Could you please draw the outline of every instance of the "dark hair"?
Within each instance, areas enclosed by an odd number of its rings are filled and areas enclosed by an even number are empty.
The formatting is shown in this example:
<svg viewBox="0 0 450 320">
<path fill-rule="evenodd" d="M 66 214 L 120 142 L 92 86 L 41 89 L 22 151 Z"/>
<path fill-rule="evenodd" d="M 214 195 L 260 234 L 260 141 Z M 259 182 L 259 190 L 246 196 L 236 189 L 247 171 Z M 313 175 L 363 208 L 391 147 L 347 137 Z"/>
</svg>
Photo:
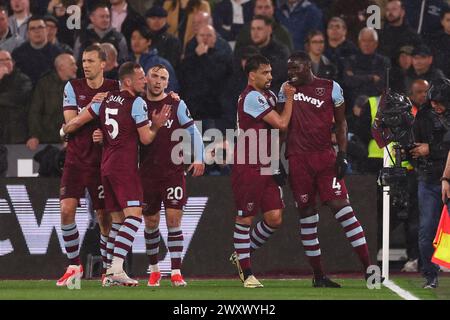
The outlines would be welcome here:
<svg viewBox="0 0 450 320">
<path fill-rule="evenodd" d="M 313 37 L 318 36 L 316 35 L 321 35 L 324 39 L 325 41 L 325 36 L 323 32 L 319 30 L 314 30 L 310 31 L 305 39 L 305 44 L 309 43 Z"/>
<path fill-rule="evenodd" d="M 445 15 L 450 13 L 450 5 L 445 3 L 444 4 L 441 10 L 440 17 L 441 20 L 444 19 Z"/>
<path fill-rule="evenodd" d="M 266 16 L 260 15 L 255 15 L 252 19 L 252 21 L 257 20 L 263 20 L 266 25 L 268 25 L 273 26 L 274 22 L 275 21 L 271 18 Z"/>
<path fill-rule="evenodd" d="M 260 54 L 260 51 L 258 47 L 251 45 L 243 47 L 241 52 L 240 59 L 248 60 L 252 56 Z"/>
<path fill-rule="evenodd" d="M 260 54 L 258 54 L 251 56 L 246 62 L 244 70 L 247 76 L 250 74 L 248 73 L 258 70 L 261 65 L 270 65 L 270 61 L 264 56 Z"/>
<path fill-rule="evenodd" d="M 141 26 L 134 28 L 135 29 L 131 32 L 134 33 L 136 31 L 138 31 L 141 36 L 147 40 L 153 40 L 153 35 L 149 28 L 146 26 Z"/>
<path fill-rule="evenodd" d="M 293 53 L 289 56 L 288 60 L 297 60 L 301 62 L 311 62 L 311 58 L 310 57 L 306 52 L 302 51 L 298 51 Z"/>
<path fill-rule="evenodd" d="M 344 21 L 341 17 L 335 16 L 331 18 L 330 18 L 328 22 L 327 23 L 327 28 L 328 26 L 331 22 L 337 22 L 341 24 L 344 28 L 345 29 L 347 30 L 347 25 L 345 21 L 345 19 Z"/>
<path fill-rule="evenodd" d="M 27 31 L 29 28 L 29 24 L 33 21 L 37 21 L 42 20 L 44 23 L 45 25 L 45 19 L 41 16 L 37 15 L 33 15 L 27 22 Z"/>
<path fill-rule="evenodd" d="M 100 2 L 95 4 L 91 7 L 91 11 L 90 9 L 89 15 L 93 14 L 97 9 L 102 8 L 107 8 L 109 11 L 109 6 L 105 3 Z"/>
<path fill-rule="evenodd" d="M 140 64 L 139 64 L 135 62 L 124 62 L 120 67 L 118 73 L 119 80 L 122 81 L 127 77 L 133 75 L 135 71 L 135 69 L 139 69 L 141 68 Z"/>
<path fill-rule="evenodd" d="M 107 60 L 107 54 L 105 50 L 101 47 L 99 43 L 95 43 L 90 45 L 82 52 L 91 52 L 96 51 L 98 54 L 98 56 L 102 62 Z"/>
<path fill-rule="evenodd" d="M 186 12 L 187 14 L 191 13 L 194 9 L 200 6 L 202 0 L 188 0 L 188 2 L 186 8 Z M 178 0 L 173 0 L 171 1 L 170 10 L 175 10 L 176 6 L 177 6 Z"/>
</svg>

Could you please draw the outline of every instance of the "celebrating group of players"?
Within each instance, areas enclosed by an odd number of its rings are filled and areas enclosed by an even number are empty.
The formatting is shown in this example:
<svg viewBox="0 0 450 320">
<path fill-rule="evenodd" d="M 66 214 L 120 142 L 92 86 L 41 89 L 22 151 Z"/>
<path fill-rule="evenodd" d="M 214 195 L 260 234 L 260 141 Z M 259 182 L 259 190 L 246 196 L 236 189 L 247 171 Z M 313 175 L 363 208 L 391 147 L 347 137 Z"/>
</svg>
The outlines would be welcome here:
<svg viewBox="0 0 450 320">
<path fill-rule="evenodd" d="M 79 200 L 87 189 L 98 217 L 101 235 L 100 245 L 104 271 L 103 286 L 119 285 L 134 286 L 139 283 L 123 271 L 124 259 L 130 251 L 144 215 L 146 247 L 150 262 L 148 286 L 159 286 L 161 275 L 158 265 L 160 206 L 164 203 L 168 232 L 167 242 L 172 264 L 171 282 L 175 286 L 186 286 L 180 271 L 183 246 L 183 234 L 180 226 L 186 195 L 184 166 L 172 158 L 172 151 L 177 143 L 170 138 L 175 129 L 186 129 L 194 143 L 194 160 L 187 170 L 200 177 L 204 171 L 204 149 L 201 135 L 197 129 L 185 103 L 174 93 L 165 93 L 169 78 L 168 72 L 162 64 L 150 68 L 146 76 L 138 63 L 126 62 L 119 69 L 119 82 L 103 78 L 106 55 L 99 45 L 95 44 L 84 50 L 82 60 L 85 78 L 68 81 L 65 88 L 63 105 L 65 122 L 60 132 L 68 141 L 66 158 L 60 190 L 61 206 L 61 227 L 66 250 L 70 263 L 64 275 L 56 282 L 59 287 L 84 274 L 79 255 L 79 236 L 74 216 Z M 319 216 L 317 212 L 316 197 L 330 207 L 362 263 L 365 275 L 370 262 L 368 249 L 363 230 L 350 205 L 343 177 L 346 169 L 347 128 L 342 90 L 336 82 L 315 77 L 311 71 L 311 61 L 307 54 L 298 51 L 288 59 L 288 81 L 283 85 L 277 98 L 269 89 L 272 77 L 270 63 L 264 56 L 256 55 L 248 59 L 245 68 L 248 78 L 248 85 L 238 99 L 237 122 L 239 132 L 279 129 L 286 132 L 287 156 L 289 163 L 289 181 L 300 216 L 300 230 L 301 240 L 314 273 L 313 282 L 314 287 L 337 287 L 341 286 L 325 276 L 321 266 L 321 254 L 317 231 Z M 263 245 L 281 224 L 284 205 L 281 190 L 272 175 L 261 174 L 266 165 L 259 160 L 255 163 L 234 163 L 231 180 L 237 212 L 233 239 L 235 251 L 231 257 L 246 288 L 263 287 L 251 272 L 250 254 Z M 334 122 L 339 150 L 336 156 L 332 143 L 331 133 Z M 261 209 L 264 218 L 251 229 L 253 218 Z M 239 141 L 235 146 L 235 159 L 241 151 L 248 160 L 250 148 L 238 151 Z M 239 134 L 238 141 L 246 136 Z"/>
</svg>

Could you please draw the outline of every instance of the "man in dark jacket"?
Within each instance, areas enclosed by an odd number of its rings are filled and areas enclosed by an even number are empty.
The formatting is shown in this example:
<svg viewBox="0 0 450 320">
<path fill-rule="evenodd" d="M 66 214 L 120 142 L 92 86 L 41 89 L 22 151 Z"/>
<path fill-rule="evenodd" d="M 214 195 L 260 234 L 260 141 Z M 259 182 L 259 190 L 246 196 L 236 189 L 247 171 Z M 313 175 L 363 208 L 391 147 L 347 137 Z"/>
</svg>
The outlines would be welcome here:
<svg viewBox="0 0 450 320">
<path fill-rule="evenodd" d="M 213 120 L 220 119 L 222 115 L 219 99 L 223 89 L 223 85 L 227 80 L 231 73 L 232 67 L 232 54 L 230 46 L 227 50 L 220 50 L 216 47 L 217 39 L 216 32 L 212 26 L 208 25 L 201 28 L 196 36 L 198 44 L 193 53 L 185 57 L 181 64 L 181 77 L 182 97 L 190 107 L 190 110 L 194 119 L 209 120 Z"/>
<path fill-rule="evenodd" d="M 281 85 L 287 78 L 287 60 L 289 56 L 289 49 L 283 44 L 279 42 L 272 37 L 272 26 L 273 20 L 264 16 L 255 16 L 251 23 L 251 44 L 259 48 L 261 54 L 268 58 L 271 64 L 273 80 L 272 81 L 271 90 L 278 93 Z M 242 52 L 238 51 L 235 51 L 236 58 L 240 58 Z"/>
<path fill-rule="evenodd" d="M 175 70 L 178 68 L 182 52 L 182 46 L 180 40 L 176 37 L 167 32 L 169 27 L 167 23 L 167 11 L 163 8 L 159 6 L 154 6 L 145 13 L 147 26 L 153 34 L 152 39 L 151 49 L 157 49 L 159 55 L 169 61 Z"/>
<path fill-rule="evenodd" d="M 244 24 L 250 22 L 253 16 L 254 2 L 247 0 L 242 1 L 236 0 L 223 0 L 218 3 L 215 8 L 213 14 L 214 27 L 223 38 L 228 41 L 235 41 Z"/>
<path fill-rule="evenodd" d="M 0 51 L 0 144 L 24 143 L 27 137 L 26 114 L 26 109 L 32 88 L 31 80 L 15 66 L 11 54 L 7 51 Z"/>
<path fill-rule="evenodd" d="M 422 79 L 430 82 L 440 79 L 445 78 L 443 72 L 439 69 L 432 66 L 433 58 L 431 50 L 425 45 L 422 45 L 413 49 L 412 56 L 412 65 L 406 74 L 405 79 L 405 88 L 411 88 L 411 83 L 418 79 Z"/>
<path fill-rule="evenodd" d="M 435 289 L 438 285 L 438 277 L 439 267 L 430 261 L 434 252 L 433 242 L 439 222 L 440 217 L 443 205 L 441 198 L 441 183 L 440 178 L 443 172 L 449 150 L 450 132 L 450 81 L 441 79 L 432 82 L 427 95 L 427 103 L 421 108 L 417 114 L 414 125 L 414 133 L 416 141 L 416 147 L 410 151 L 413 157 L 418 160 L 417 168 L 419 177 L 418 196 L 420 214 L 419 219 L 419 248 L 422 265 L 422 271 L 426 281 L 423 288 L 430 289 Z"/>
<path fill-rule="evenodd" d="M 364 28 L 360 31 L 359 38 L 359 52 L 346 60 L 344 67 L 343 78 L 344 76 L 344 84 L 347 90 L 348 100 L 352 106 L 357 96 L 365 95 L 370 97 L 375 96 L 380 96 L 385 88 L 385 76 L 386 68 L 391 64 L 387 57 L 377 54 L 376 51 L 378 44 L 378 36 L 375 29 L 368 28 Z"/>
<path fill-rule="evenodd" d="M 450 78 L 450 61 L 449 57 L 450 47 L 450 7 L 448 7 L 441 13 L 441 24 L 444 29 L 432 35 L 428 38 L 427 36 L 428 43 L 432 50 L 434 58 L 434 66 L 442 70 L 447 78 Z"/>
<path fill-rule="evenodd" d="M 405 11 L 404 6 L 400 0 L 387 2 L 385 16 L 386 22 L 380 33 L 380 42 L 379 47 L 380 53 L 390 58 L 392 63 L 394 63 L 398 52 L 401 47 L 406 45 L 416 47 L 422 42 L 420 38 L 409 25 L 405 19 Z"/>
<path fill-rule="evenodd" d="M 68 80 L 76 78 L 77 65 L 73 56 L 65 53 L 56 57 L 54 65 L 55 69 L 47 73 L 38 81 L 33 93 L 29 109 L 28 116 L 29 137 L 27 143 L 27 147 L 33 151 L 37 149 L 40 143 L 58 143 L 61 141 L 59 131 L 64 120 L 61 110 L 61 106 L 63 99 L 64 86 Z"/>
<path fill-rule="evenodd" d="M 46 27 L 46 25 L 43 19 L 38 17 L 31 17 L 28 22 L 28 41 L 27 41 L 13 51 L 12 55 L 17 67 L 30 78 L 34 86 L 39 78 L 53 67 L 54 59 L 62 52 L 61 49 L 48 42 Z"/>
<path fill-rule="evenodd" d="M 80 35 L 76 38 L 73 50 L 74 51 L 74 55 L 79 63 L 81 59 L 81 55 L 85 48 L 94 43 L 102 43 L 107 42 L 113 44 L 118 52 L 118 60 L 120 64 L 128 59 L 128 49 L 127 42 L 123 34 L 112 28 L 110 22 L 110 13 L 109 8 L 105 5 L 99 4 L 94 7 L 89 16 L 91 23 L 86 29 L 82 31 Z"/>
<path fill-rule="evenodd" d="M 134 10 L 127 0 L 110 0 L 111 8 L 111 26 L 117 31 L 123 34 L 127 41 L 127 45 L 129 49 L 130 46 L 131 34 L 136 28 L 145 24 L 144 18 Z"/>
</svg>

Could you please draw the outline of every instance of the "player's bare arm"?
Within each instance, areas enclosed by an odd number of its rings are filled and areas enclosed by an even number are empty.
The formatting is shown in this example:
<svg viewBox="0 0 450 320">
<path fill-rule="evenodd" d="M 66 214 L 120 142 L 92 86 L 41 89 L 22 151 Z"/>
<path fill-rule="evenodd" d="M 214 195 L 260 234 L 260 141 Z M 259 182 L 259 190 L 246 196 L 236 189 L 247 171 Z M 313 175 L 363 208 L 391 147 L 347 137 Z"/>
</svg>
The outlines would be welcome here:
<svg viewBox="0 0 450 320">
<path fill-rule="evenodd" d="M 138 129 L 139 136 L 141 144 L 147 145 L 151 143 L 155 138 L 158 131 L 166 122 L 170 118 L 171 112 L 171 106 L 165 105 L 158 114 L 155 109 L 152 115 L 152 123 L 150 127 L 145 126 Z"/>
<path fill-rule="evenodd" d="M 94 119 L 94 117 L 90 113 L 86 107 L 81 113 L 71 120 L 61 128 L 61 133 L 64 134 L 72 133 L 87 123 Z"/>
<path fill-rule="evenodd" d="M 291 84 L 285 83 L 283 86 L 283 90 L 286 97 L 286 101 L 284 105 L 283 111 L 279 114 L 275 111 L 270 111 L 267 115 L 263 117 L 263 120 L 268 123 L 274 128 L 284 131 L 288 128 L 292 113 L 292 108 L 294 95 L 296 90 Z"/>
</svg>

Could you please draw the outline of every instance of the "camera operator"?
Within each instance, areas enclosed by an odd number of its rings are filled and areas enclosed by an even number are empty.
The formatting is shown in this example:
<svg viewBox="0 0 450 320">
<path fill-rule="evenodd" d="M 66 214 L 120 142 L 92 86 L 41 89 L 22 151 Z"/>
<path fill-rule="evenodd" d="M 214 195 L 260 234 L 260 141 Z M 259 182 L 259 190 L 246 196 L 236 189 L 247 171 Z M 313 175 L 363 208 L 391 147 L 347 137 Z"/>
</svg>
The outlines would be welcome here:
<svg viewBox="0 0 450 320">
<path fill-rule="evenodd" d="M 418 196 L 420 216 L 419 217 L 419 248 L 422 265 L 422 271 L 426 281 L 423 288 L 436 288 L 438 285 L 438 275 L 439 267 L 431 262 L 431 258 L 434 251 L 432 243 L 437 229 L 443 205 L 441 199 L 442 192 L 440 179 L 445 166 L 446 161 L 449 150 L 447 137 L 450 133 L 450 80 L 446 79 L 440 79 L 432 82 L 427 94 L 427 101 L 422 107 L 417 114 L 414 126 L 415 141 L 416 139 L 415 147 L 410 150 L 412 157 L 418 160 L 418 164 L 416 168 L 418 175 Z"/>
</svg>

